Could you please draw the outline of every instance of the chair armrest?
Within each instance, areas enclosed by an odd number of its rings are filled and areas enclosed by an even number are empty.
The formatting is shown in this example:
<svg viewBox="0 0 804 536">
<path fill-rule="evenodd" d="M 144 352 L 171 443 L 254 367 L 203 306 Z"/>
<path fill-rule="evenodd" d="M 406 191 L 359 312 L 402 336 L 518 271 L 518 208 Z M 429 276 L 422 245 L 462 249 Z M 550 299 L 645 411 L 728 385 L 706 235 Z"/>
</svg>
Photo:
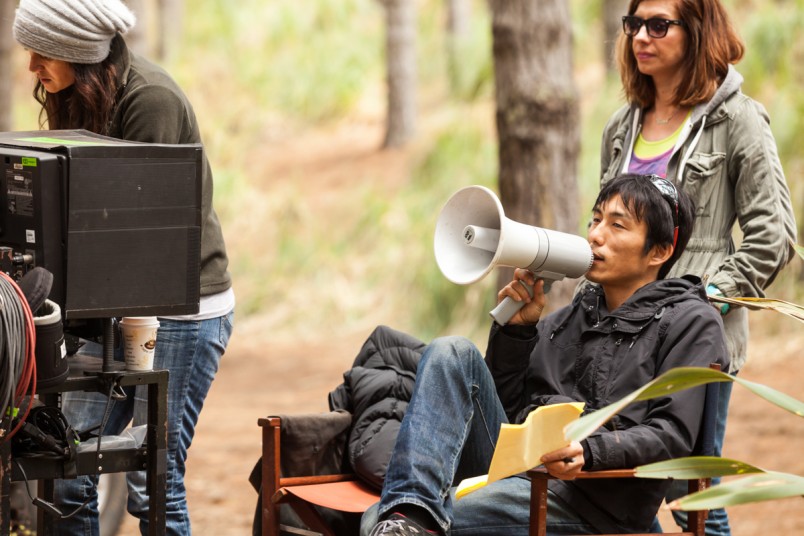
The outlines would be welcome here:
<svg viewBox="0 0 804 536">
<path fill-rule="evenodd" d="M 613 478 L 631 478 L 635 477 L 635 469 L 612 469 L 610 470 L 586 471 L 582 471 L 575 477 L 578 479 L 590 479 Z M 548 480 L 557 478 L 548 473 L 545 468 L 539 467 L 527 471 L 527 475 L 531 478 Z"/>
<path fill-rule="evenodd" d="M 308 476 L 294 477 L 287 477 L 279 479 L 283 487 L 308 485 L 329 483 L 336 482 L 352 481 L 357 480 L 356 474 L 335 474 L 331 475 Z"/>
</svg>

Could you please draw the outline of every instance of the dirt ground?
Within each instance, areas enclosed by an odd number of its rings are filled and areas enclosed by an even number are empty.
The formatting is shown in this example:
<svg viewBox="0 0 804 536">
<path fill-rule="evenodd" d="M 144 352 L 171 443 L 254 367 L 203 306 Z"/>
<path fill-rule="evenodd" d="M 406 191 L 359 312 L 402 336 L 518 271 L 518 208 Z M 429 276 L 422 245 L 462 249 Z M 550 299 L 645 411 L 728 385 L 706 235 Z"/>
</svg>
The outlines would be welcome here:
<svg viewBox="0 0 804 536">
<path fill-rule="evenodd" d="M 336 387 L 374 325 L 368 323 L 347 333 L 330 326 L 330 331 L 316 339 L 299 341 L 278 333 L 266 333 L 258 318 L 236 320 L 235 331 L 201 416 L 189 455 L 186 483 L 194 533 L 198 536 L 250 535 L 257 496 L 246 479 L 260 454 L 260 431 L 256 419 L 271 414 L 327 411 L 327 394 Z M 366 176 L 356 172 L 356 167 L 381 169 L 386 182 L 396 180 L 387 174 L 400 174 L 407 164 L 404 153 L 375 151 L 382 134 L 375 120 L 347 132 L 328 132 L 274 147 L 262 157 L 269 169 L 262 170 L 269 177 L 293 176 L 294 168 L 318 192 L 324 191 L 319 209 L 325 213 L 324 205 L 341 203 L 333 192 L 348 189 L 350 179 Z M 801 419 L 776 408 L 738 385 L 734 387 L 724 455 L 769 469 L 804 475 L 804 426 Z M 800 399 L 804 398 L 801 369 L 804 332 L 796 321 L 784 319 L 780 334 L 751 339 L 749 362 L 740 377 L 772 386 Z M 735 507 L 729 511 L 734 536 L 804 535 L 804 502 L 799 498 Z M 237 232 L 226 237 L 232 251 L 251 238 Z M 134 522 L 127 520 L 122 534 L 136 534 Z M 666 528 L 671 526 L 666 513 L 662 513 Z"/>
</svg>

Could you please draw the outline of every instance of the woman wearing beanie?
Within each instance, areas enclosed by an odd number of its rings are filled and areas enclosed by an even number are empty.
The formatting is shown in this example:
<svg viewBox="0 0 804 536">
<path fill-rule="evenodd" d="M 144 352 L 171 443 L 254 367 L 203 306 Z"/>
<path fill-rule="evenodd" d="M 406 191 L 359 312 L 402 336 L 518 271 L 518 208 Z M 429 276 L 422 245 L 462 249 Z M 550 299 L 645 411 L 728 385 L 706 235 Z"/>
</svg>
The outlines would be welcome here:
<svg viewBox="0 0 804 536">
<path fill-rule="evenodd" d="M 129 51 L 122 36 L 135 24 L 135 17 L 120 0 L 21 0 L 13 23 L 14 38 L 30 53 L 29 69 L 38 77 L 33 95 L 41 105 L 40 125 L 49 129 L 83 129 L 124 140 L 153 143 L 179 144 L 202 143 L 193 109 L 183 92 L 164 70 Z M 168 534 L 191 534 L 184 483 L 185 461 L 198 417 L 231 333 L 235 300 L 227 267 L 228 261 L 220 225 L 212 204 L 212 174 L 205 155 L 203 161 L 201 273 L 201 301 L 198 315 L 160 319 L 154 367 L 169 369 L 166 522 Z M 63 411 L 75 429 L 88 430 L 101 422 L 106 403 L 105 396 L 95 393 L 64 393 Z M 57 481 L 56 496 L 63 513 L 72 512 L 96 493 L 93 477 Z M 115 403 L 104 434 L 119 434 L 133 418 L 135 424 L 146 421 L 144 400 L 129 398 Z M 128 473 L 129 512 L 139 518 L 142 534 L 147 532 L 148 503 L 144 472 Z M 89 507 L 81 509 L 78 514 L 59 523 L 59 534 L 98 534 L 97 501 L 90 499 Z"/>
</svg>

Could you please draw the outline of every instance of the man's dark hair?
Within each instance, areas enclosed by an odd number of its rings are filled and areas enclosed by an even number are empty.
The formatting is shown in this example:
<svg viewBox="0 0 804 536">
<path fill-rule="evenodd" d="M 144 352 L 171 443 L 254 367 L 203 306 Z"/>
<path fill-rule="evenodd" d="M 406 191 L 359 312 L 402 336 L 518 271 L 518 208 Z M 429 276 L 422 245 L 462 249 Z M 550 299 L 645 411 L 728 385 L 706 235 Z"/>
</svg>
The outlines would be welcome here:
<svg viewBox="0 0 804 536">
<path fill-rule="evenodd" d="M 608 182 L 603 186 L 594 205 L 595 208 L 599 208 L 615 195 L 619 195 L 624 205 L 638 220 L 646 222 L 647 232 L 644 253 L 647 254 L 654 245 L 673 245 L 676 218 L 678 223 L 678 233 L 675 248 L 672 255 L 661 267 L 658 274 L 658 279 L 663 279 L 684 251 L 693 230 L 695 208 L 693 202 L 685 192 L 676 188 L 678 199 L 678 217 L 674 215 L 675 208 L 671 200 L 666 198 L 652 180 L 655 176 L 632 174 L 623 174 Z"/>
</svg>

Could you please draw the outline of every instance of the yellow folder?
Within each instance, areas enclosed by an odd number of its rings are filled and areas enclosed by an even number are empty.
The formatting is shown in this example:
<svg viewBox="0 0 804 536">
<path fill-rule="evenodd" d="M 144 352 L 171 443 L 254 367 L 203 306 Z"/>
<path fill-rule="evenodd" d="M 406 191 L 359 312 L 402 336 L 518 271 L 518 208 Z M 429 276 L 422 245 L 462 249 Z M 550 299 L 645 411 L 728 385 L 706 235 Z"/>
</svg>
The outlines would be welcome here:
<svg viewBox="0 0 804 536">
<path fill-rule="evenodd" d="M 460 499 L 467 494 L 495 481 L 526 471 L 541 464 L 540 458 L 544 455 L 569 445 L 569 441 L 565 439 L 563 430 L 566 425 L 579 418 L 585 404 L 578 402 L 557 404 L 540 407 L 531 412 L 523 424 L 502 424 L 499 437 L 490 466 L 488 474 L 463 480 L 457 487 L 456 498 Z"/>
</svg>

